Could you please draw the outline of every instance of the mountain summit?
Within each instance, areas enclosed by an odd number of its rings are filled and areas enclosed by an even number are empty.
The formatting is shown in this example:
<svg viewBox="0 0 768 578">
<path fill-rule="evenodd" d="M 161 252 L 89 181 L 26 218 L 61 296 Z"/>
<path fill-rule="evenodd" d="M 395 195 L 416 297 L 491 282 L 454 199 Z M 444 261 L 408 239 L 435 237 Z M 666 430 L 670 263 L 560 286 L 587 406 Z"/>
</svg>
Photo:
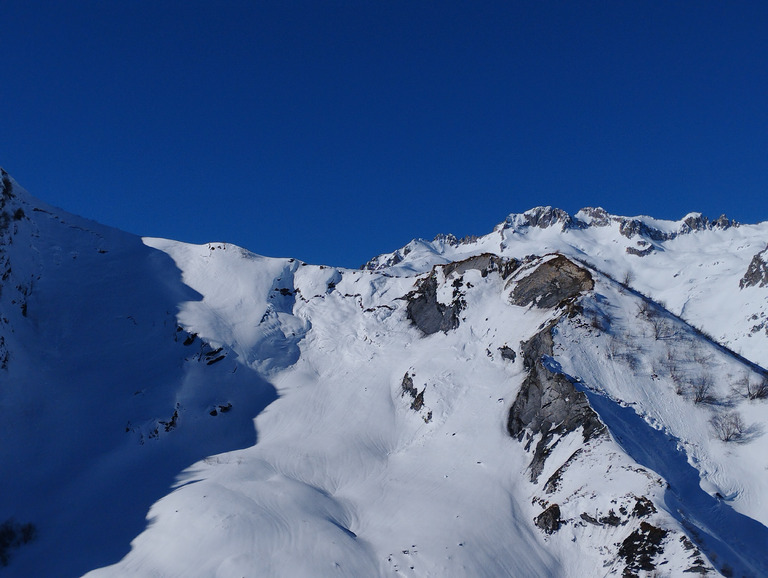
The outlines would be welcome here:
<svg viewBox="0 0 768 578">
<path fill-rule="evenodd" d="M 0 454 L 4 467 L 0 479 L 0 571 L 9 576 L 680 576 L 690 574 L 753 576 L 768 574 L 768 437 L 768 395 L 765 256 L 768 224 L 746 225 L 691 213 L 679 221 L 614 216 L 601 209 L 583 209 L 574 215 L 547 206 L 509 216 L 485 236 L 460 240 L 450 235 L 415 241 L 352 270 L 263 257 L 224 242 L 195 245 L 130 235 L 60 211 L 34 199 L 3 172 L 0 199 Z"/>
</svg>

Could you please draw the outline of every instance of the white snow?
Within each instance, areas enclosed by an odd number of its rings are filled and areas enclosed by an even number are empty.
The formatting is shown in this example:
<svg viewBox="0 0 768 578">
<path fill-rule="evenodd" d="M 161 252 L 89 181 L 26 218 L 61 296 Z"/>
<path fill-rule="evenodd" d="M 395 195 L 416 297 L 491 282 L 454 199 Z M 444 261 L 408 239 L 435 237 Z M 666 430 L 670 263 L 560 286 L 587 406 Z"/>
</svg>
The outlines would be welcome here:
<svg viewBox="0 0 768 578">
<path fill-rule="evenodd" d="M 757 380 L 759 369 L 703 338 L 681 319 L 697 324 L 750 360 L 765 364 L 765 333 L 750 333 L 749 316 L 764 311 L 763 288 L 738 289 L 752 255 L 765 248 L 766 225 L 699 231 L 663 242 L 646 258 L 625 252 L 638 241 L 619 235 L 618 224 L 581 229 L 501 227 L 472 243 L 413 241 L 400 262 L 377 271 L 354 271 L 259 256 L 225 243 L 192 245 L 161 239 L 139 239 L 43 205 L 16 187 L 18 204 L 30 218 L 20 220 L 5 251 L 13 270 L 0 295 L 8 368 L 0 371 L 0 455 L 3 465 L 0 518 L 35 523 L 38 539 L 12 552 L 8 576 L 465 576 L 621 576 L 624 566 L 618 547 L 636 527 L 629 513 L 642 495 L 656 506 L 648 521 L 668 532 L 659 570 L 675 576 L 693 565 L 695 556 L 680 538 L 697 527 L 699 544 L 714 563 L 757 574 L 768 572 L 766 486 L 765 401 L 743 399 L 733 392 L 745 374 Z M 628 271 L 632 287 L 664 303 L 678 318 L 653 304 L 642 312 L 642 297 L 593 271 L 597 286 L 582 299 L 583 315 L 558 322 L 550 368 L 578 381 L 611 434 L 585 443 L 579 430 L 555 442 L 537 483 L 529 479 L 532 450 L 507 434 L 507 415 L 527 374 L 519 346 L 562 312 L 510 305 L 511 286 L 549 257 L 533 261 L 510 281 L 472 269 L 447 275 L 438 267 L 438 302 L 449 304 L 458 280 L 465 303 L 458 329 L 424 336 L 407 318 L 405 297 L 432 267 L 486 252 L 515 258 L 559 252 L 622 279 Z M 739 443 L 723 443 L 712 434 L 711 417 L 726 411 L 740 411 L 751 430 Z M 680 374 L 689 385 L 711 375 L 713 403 L 694 403 L 689 390 L 676 394 Z M 550 503 L 558 503 L 566 524 L 549 536 L 533 522 Z M 669 232 L 679 232 L 681 223 L 641 217 L 645 224 Z M 407 373 L 424 399 L 422 408 L 401 386 Z M 611 513 L 623 516 L 625 524 L 590 523 Z M 500 356 L 503 345 L 518 352 L 515 362 Z M 556 490 L 546 490 L 546 481 L 559 478 Z"/>
</svg>

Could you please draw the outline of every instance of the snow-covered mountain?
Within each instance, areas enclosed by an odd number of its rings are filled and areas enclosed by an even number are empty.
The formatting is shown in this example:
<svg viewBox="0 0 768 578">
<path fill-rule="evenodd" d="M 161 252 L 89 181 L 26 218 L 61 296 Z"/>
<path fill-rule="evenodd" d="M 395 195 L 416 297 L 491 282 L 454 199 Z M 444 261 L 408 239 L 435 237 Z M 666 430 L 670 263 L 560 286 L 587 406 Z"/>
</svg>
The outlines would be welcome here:
<svg viewBox="0 0 768 578">
<path fill-rule="evenodd" d="M 142 239 L 65 213 L 33 198 L 3 172 L 0 196 L 0 459 L 0 573 L 10 576 L 679 576 L 689 573 L 752 576 L 768 575 L 768 388 L 765 309 L 768 292 L 768 224 L 744 225 L 691 213 L 679 222 L 613 216 L 598 208 L 572 215 L 548 207 L 510 216 L 484 238 L 417 240 L 354 271 L 262 257 L 228 244 L 191 245 L 163 239 Z"/>
</svg>

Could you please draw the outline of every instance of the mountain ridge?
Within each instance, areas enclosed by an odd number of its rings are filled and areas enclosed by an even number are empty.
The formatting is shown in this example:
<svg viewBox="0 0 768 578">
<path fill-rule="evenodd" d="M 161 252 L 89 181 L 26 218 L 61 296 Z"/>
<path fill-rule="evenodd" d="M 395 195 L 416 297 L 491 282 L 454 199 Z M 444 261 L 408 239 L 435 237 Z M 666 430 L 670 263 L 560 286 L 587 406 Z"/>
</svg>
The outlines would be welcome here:
<svg viewBox="0 0 768 578">
<path fill-rule="evenodd" d="M 634 576 L 699 574 L 756 575 L 768 572 L 766 488 L 766 382 L 763 327 L 765 292 L 760 264 L 750 265 L 766 248 L 766 225 L 741 225 L 692 213 L 676 223 L 643 218 L 639 227 L 589 212 L 605 225 L 563 226 L 572 216 L 547 208 L 510 217 L 484 237 L 414 242 L 398 262 L 355 270 L 263 257 L 224 242 L 193 245 L 162 239 L 141 239 L 40 204 L 9 179 L 0 211 L 8 214 L 0 248 L 8 275 L 0 286 L 5 367 L 0 369 L 1 457 L 6 467 L 0 521 L 34 524 L 35 539 L 8 548 L 7 576 L 275 575 L 542 576 Z M 641 240 L 653 247 L 644 257 L 627 250 Z"/>
</svg>

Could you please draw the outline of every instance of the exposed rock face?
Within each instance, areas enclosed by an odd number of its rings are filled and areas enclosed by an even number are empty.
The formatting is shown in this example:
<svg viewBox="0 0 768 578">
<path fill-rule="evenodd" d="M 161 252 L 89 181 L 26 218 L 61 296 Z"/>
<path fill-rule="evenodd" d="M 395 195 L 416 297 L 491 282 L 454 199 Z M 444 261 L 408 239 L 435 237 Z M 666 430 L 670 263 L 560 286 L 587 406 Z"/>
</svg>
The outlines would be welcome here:
<svg viewBox="0 0 768 578">
<path fill-rule="evenodd" d="M 534 520 L 535 524 L 547 534 L 552 534 L 560 528 L 561 524 L 560 516 L 561 514 L 558 504 L 552 504 L 539 515 Z"/>
<path fill-rule="evenodd" d="M 641 236 L 656 241 L 665 241 L 673 238 L 677 235 L 673 233 L 667 233 L 649 226 L 638 219 L 624 219 L 620 221 L 619 233 L 630 239 L 636 236 Z"/>
<path fill-rule="evenodd" d="M 718 229 L 727 229 L 731 227 L 739 227 L 739 222 L 729 219 L 725 214 L 721 214 L 720 217 L 711 223 L 711 228 Z"/>
<path fill-rule="evenodd" d="M 516 358 L 516 354 L 514 350 L 507 345 L 498 348 L 499 353 L 500 352 L 502 359 L 508 360 L 514 362 Z"/>
<path fill-rule="evenodd" d="M 612 221 L 612 216 L 601 207 L 593 208 L 595 207 L 584 207 L 579 212 L 590 219 L 589 226 L 604 227 L 610 225 Z"/>
<path fill-rule="evenodd" d="M 465 272 L 472 269 L 481 271 L 482 276 L 485 277 L 491 272 L 498 271 L 503 280 L 507 278 L 519 267 L 519 261 L 509 258 L 500 257 L 490 253 L 485 253 L 460 261 L 447 264 L 443 268 L 443 272 L 446 277 L 453 273 L 463 274 Z"/>
<path fill-rule="evenodd" d="M 639 570 L 651 571 L 655 569 L 654 558 L 663 551 L 662 542 L 669 532 L 643 521 L 638 528 L 625 539 L 619 551 L 619 555 L 625 560 L 626 564 L 623 576 L 637 576 Z"/>
<path fill-rule="evenodd" d="M 725 214 L 721 214 L 716 220 L 711 221 L 705 216 L 699 213 L 691 213 L 684 218 L 683 222 L 687 229 L 683 228 L 680 233 L 686 233 L 692 231 L 719 229 L 723 230 L 732 227 L 738 227 L 739 223 L 728 218 Z"/>
<path fill-rule="evenodd" d="M 418 284 L 416 291 L 408 295 L 407 316 L 424 334 L 430 335 L 440 331 L 447 332 L 459 326 L 459 314 L 463 307 L 463 302 L 460 298 L 454 299 L 450 305 L 446 305 L 438 301 L 437 292 L 438 286 L 435 271 Z"/>
<path fill-rule="evenodd" d="M 510 216 L 505 222 L 505 228 L 524 227 L 548 228 L 555 225 L 560 224 L 562 231 L 575 228 L 584 228 L 587 224 L 573 217 L 567 212 L 557 208 L 547 206 L 545 207 L 536 207 L 520 215 Z"/>
<path fill-rule="evenodd" d="M 641 249 L 634 247 L 626 247 L 625 251 L 629 254 L 635 255 L 641 257 L 647 256 L 652 253 L 655 249 L 654 245 L 649 245 Z"/>
<path fill-rule="evenodd" d="M 768 285 L 768 247 L 754 256 L 749 265 L 747 271 L 740 281 L 739 285 L 741 289 L 758 285 L 761 287 Z"/>
<path fill-rule="evenodd" d="M 400 249 L 389 255 L 381 255 L 371 259 L 361 266 L 360 269 L 374 271 L 387 268 L 395 265 L 401 262 L 405 256 L 410 252 L 409 247 L 404 247 L 406 248 Z"/>
<path fill-rule="evenodd" d="M 532 208 L 524 213 L 508 215 L 505 220 L 494 229 L 495 233 L 507 231 L 524 234 L 527 229 L 549 229 L 557 226 L 561 232 L 617 225 L 620 234 L 629 239 L 639 238 L 643 240 L 662 242 L 696 231 L 713 230 L 721 230 L 739 226 L 738 222 L 730 219 L 724 214 L 713 221 L 699 213 L 690 213 L 675 223 L 668 221 L 660 229 L 657 225 L 659 221 L 645 217 L 627 217 L 612 215 L 602 208 L 588 207 L 583 208 L 574 215 L 560 209 L 549 206 Z M 477 241 L 478 237 L 470 236 L 460 239 L 451 234 L 445 235 L 436 235 L 431 243 L 417 238 L 395 252 L 376 256 L 363 265 L 361 269 L 374 271 L 383 270 L 401 263 L 412 251 L 422 245 L 431 245 L 430 250 L 441 254 L 448 248 Z M 631 248 L 626 251 L 632 254 L 644 256 L 648 250 Z M 503 240 L 500 246 L 502 251 L 507 247 Z"/>
<path fill-rule="evenodd" d="M 523 345 L 523 358 L 524 366 L 529 372 L 509 412 L 507 428 L 510 435 L 522 441 L 524 434 L 528 433 L 529 439 L 538 434 L 543 434 L 534 451 L 534 455 L 530 465 L 530 479 L 535 482 L 542 471 L 545 462 L 559 438 L 582 427 L 585 442 L 597 436 L 605 431 L 605 427 L 590 406 L 585 395 L 577 390 L 563 375 L 551 372 L 544 366 L 543 359 L 552 355 L 553 343 L 551 332 L 552 326 L 548 326 Z"/>
<path fill-rule="evenodd" d="M 441 242 L 447 245 L 452 246 L 459 246 L 460 242 L 455 235 L 448 233 L 450 234 L 439 234 L 434 237 L 433 242 Z"/>
<path fill-rule="evenodd" d="M 709 222 L 708 218 L 699 213 L 693 213 L 686 216 L 683 220 L 684 224 L 692 231 L 702 230 L 706 230 L 709 226 Z"/>
<path fill-rule="evenodd" d="M 543 263 L 537 267 L 535 271 L 519 281 L 512 292 L 511 300 L 514 305 L 527 306 L 533 303 L 540 308 L 551 308 L 563 305 L 585 291 L 591 290 L 594 286 L 594 282 L 589 271 L 577 265 L 562 255 L 558 256 Z"/>
<path fill-rule="evenodd" d="M 6 304 L 15 306 L 23 317 L 28 317 L 28 299 L 32 292 L 35 279 L 20 275 L 11 260 L 9 248 L 14 242 L 15 237 L 19 231 L 20 224 L 28 218 L 14 189 L 14 184 L 8 173 L 0 167 L 0 295 L 7 291 L 11 294 Z M 9 312 L 6 308 L 0 316 L 0 369 L 8 369 L 9 361 L 12 356 L 6 339 L 13 331 L 9 323 Z"/>
<path fill-rule="evenodd" d="M 465 306 L 461 289 L 463 285 L 461 275 L 471 269 L 480 271 L 483 278 L 492 272 L 498 272 L 504 279 L 509 276 L 519 267 L 519 263 L 516 259 L 503 258 L 489 253 L 485 253 L 467 259 L 435 267 L 430 275 L 421 280 L 417 285 L 416 289 L 404 298 L 408 301 L 407 310 L 407 316 L 422 332 L 428 335 L 441 331 L 447 332 L 458 327 L 460 320 L 459 314 Z M 441 269 L 443 277 L 447 278 L 452 275 L 456 277 L 452 282 L 454 289 L 451 304 L 442 303 L 437 299 L 438 285 L 437 269 Z"/>
</svg>

